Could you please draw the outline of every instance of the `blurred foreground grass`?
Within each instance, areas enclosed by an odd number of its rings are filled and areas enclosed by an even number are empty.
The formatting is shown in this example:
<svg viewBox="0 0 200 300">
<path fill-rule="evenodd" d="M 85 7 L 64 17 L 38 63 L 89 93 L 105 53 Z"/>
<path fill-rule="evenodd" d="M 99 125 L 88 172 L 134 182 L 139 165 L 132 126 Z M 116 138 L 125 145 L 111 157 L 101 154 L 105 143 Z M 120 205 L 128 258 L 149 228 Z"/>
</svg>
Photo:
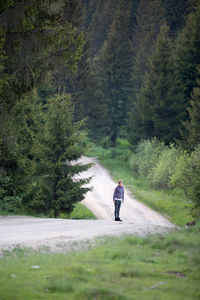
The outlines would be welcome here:
<svg viewBox="0 0 200 300">
<path fill-rule="evenodd" d="M 158 300 L 168 300 L 199 299 L 200 295 L 200 271 L 199 267 L 200 263 L 199 242 L 200 224 L 197 224 L 194 228 L 184 229 L 163 236 L 159 235 L 142 238 L 130 235 L 125 236 L 121 238 L 107 238 L 96 241 L 96 246 L 86 251 L 77 251 L 66 254 L 50 254 L 34 253 L 21 249 L 17 248 L 11 252 L 6 252 L 0 259 L 0 299 L 4 300 L 11 299 L 19 300 L 38 299 L 57 299 L 84 300 L 88 299 L 109 300 L 147 299 Z"/>
</svg>

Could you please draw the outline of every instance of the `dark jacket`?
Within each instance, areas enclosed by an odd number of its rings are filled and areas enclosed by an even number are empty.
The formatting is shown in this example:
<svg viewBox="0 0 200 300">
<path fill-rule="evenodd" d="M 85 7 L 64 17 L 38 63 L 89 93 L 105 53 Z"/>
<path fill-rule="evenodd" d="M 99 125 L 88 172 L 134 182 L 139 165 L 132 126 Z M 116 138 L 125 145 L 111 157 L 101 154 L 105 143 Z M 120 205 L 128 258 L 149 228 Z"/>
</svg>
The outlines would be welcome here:
<svg viewBox="0 0 200 300">
<path fill-rule="evenodd" d="M 116 197 L 117 198 L 124 200 L 124 187 L 123 186 L 121 187 L 118 185 L 115 189 L 113 195 L 113 199 L 114 201 Z"/>
</svg>

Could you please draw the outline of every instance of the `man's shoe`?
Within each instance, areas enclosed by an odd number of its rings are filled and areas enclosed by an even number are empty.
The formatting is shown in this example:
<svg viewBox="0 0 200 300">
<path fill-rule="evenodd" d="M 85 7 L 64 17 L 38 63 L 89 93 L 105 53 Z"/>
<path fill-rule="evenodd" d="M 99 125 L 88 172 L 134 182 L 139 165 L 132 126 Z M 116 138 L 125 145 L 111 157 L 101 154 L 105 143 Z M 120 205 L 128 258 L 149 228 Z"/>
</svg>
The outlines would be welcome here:
<svg viewBox="0 0 200 300">
<path fill-rule="evenodd" d="M 123 221 L 119 218 L 115 218 L 115 221 Z"/>
</svg>

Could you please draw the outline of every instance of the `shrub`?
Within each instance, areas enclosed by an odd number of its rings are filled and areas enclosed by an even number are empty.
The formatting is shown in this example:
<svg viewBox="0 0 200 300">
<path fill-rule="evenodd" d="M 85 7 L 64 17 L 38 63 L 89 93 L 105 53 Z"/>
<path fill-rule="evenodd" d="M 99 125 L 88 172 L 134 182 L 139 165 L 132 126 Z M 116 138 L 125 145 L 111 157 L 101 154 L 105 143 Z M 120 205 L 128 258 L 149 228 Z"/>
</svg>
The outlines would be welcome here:
<svg viewBox="0 0 200 300">
<path fill-rule="evenodd" d="M 169 189 L 172 187 L 171 184 L 171 176 L 173 175 L 175 168 L 177 159 L 178 159 L 180 155 L 180 151 L 173 145 L 169 146 L 171 147 L 166 147 L 162 152 L 157 163 L 149 175 L 149 181 L 153 187 L 158 188 Z"/>
<path fill-rule="evenodd" d="M 129 160 L 129 164 L 131 168 L 134 173 L 134 174 L 138 176 L 138 168 L 139 166 L 137 157 L 137 153 L 132 153 Z"/>
<path fill-rule="evenodd" d="M 187 185 L 187 193 L 190 199 L 195 203 L 195 207 L 198 208 L 198 209 L 200 215 L 200 144 L 199 144 L 194 148 L 196 149 L 192 152 L 190 157 L 191 157 L 190 161 L 186 175 Z"/>
<path fill-rule="evenodd" d="M 21 208 L 22 204 L 21 203 L 21 197 L 17 196 L 15 193 L 15 192 L 12 179 L 10 177 L 3 174 L 1 174 L 0 177 L 0 211 L 5 212 L 11 212 L 16 213 L 19 208 Z"/>
<path fill-rule="evenodd" d="M 189 154 L 186 152 L 185 152 L 181 154 L 177 160 L 176 163 L 173 174 L 172 173 L 171 179 L 171 183 L 172 187 L 177 188 L 177 187 L 183 190 L 186 196 L 187 195 L 188 185 L 188 183 L 187 174 L 191 159 L 190 158 Z"/>
<path fill-rule="evenodd" d="M 154 138 L 150 140 L 142 140 L 138 145 L 136 149 L 136 152 L 131 155 L 129 162 L 130 166 L 135 173 L 140 177 L 148 180 L 148 176 L 158 160 L 158 159 L 165 147 L 164 143 L 159 142 L 156 138 Z"/>
</svg>

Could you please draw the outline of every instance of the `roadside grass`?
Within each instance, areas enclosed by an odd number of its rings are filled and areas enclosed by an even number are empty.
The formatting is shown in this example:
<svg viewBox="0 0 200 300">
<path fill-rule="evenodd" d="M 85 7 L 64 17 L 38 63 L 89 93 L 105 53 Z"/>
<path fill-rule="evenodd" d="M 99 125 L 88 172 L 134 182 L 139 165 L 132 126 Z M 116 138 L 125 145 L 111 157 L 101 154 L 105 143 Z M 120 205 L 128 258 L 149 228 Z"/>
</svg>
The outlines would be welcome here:
<svg viewBox="0 0 200 300">
<path fill-rule="evenodd" d="M 182 191 L 178 190 L 173 190 L 169 191 L 165 190 L 160 190 L 152 189 L 147 182 L 142 179 L 135 176 L 128 163 L 128 159 L 130 155 L 130 152 L 127 141 L 123 139 L 118 139 L 116 148 L 111 148 L 103 149 L 100 145 L 96 146 L 96 145 L 88 141 L 87 150 L 86 155 L 91 156 L 97 157 L 103 166 L 108 169 L 112 177 L 117 183 L 119 179 L 122 179 L 126 188 L 134 195 L 137 200 L 168 217 L 171 222 L 179 226 L 184 226 L 185 224 L 193 219 L 191 212 L 193 206 L 192 202 L 188 200 Z"/>
<path fill-rule="evenodd" d="M 96 219 L 95 215 L 86 207 L 81 203 L 79 202 L 77 203 L 75 203 L 74 209 L 69 215 L 67 214 L 61 213 L 59 216 L 59 218 L 66 219 Z M 43 214 L 32 214 L 28 213 L 23 210 L 22 211 L 18 211 L 14 213 L 9 212 L 5 211 L 0 211 L 0 216 L 28 216 L 26 215 L 37 217 L 41 217 L 39 218 L 46 217 L 54 217 L 52 216 L 47 216 Z"/>
<path fill-rule="evenodd" d="M 74 219 L 96 219 L 96 217 L 87 207 L 82 204 L 83 203 L 78 202 L 77 204 L 76 202 L 74 209 L 70 214 L 70 215 L 61 214 L 60 213 L 59 218 L 63 218 L 67 219 L 65 218 Z"/>
<path fill-rule="evenodd" d="M 16 249 L 11 252 L 7 252 L 0 259 L 0 298 L 5 300 L 10 299 L 20 300 L 39 299 L 55 299 L 86 300 L 90 299 L 105 300 L 124 300 L 137 299 L 168 300 L 199 299 L 200 295 L 200 288 L 199 284 L 200 276 L 200 259 L 199 246 L 200 222 L 192 228 L 184 229 L 162 236 L 162 235 L 151 236 L 144 238 L 129 235 L 119 238 L 109 238 L 101 239 L 96 241 L 96 246 L 86 251 L 80 250 L 66 254 L 56 253 L 52 254 L 48 253 L 43 254 L 26 251 L 26 249 Z"/>
</svg>

